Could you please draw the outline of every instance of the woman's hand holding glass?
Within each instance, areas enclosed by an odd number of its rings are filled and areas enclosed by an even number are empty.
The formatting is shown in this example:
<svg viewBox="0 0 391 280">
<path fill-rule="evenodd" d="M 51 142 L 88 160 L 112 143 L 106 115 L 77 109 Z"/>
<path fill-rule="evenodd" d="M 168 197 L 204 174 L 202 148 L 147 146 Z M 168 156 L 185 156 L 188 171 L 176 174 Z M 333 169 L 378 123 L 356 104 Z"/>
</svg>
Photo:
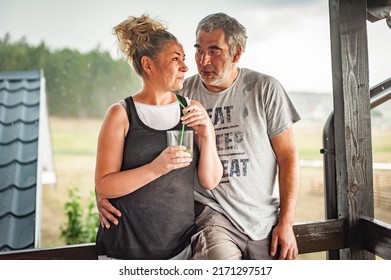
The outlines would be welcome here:
<svg viewBox="0 0 391 280">
<path fill-rule="evenodd" d="M 171 146 L 163 150 L 161 154 L 157 157 L 150 163 L 155 173 L 159 175 L 163 175 L 173 170 L 189 166 L 192 161 L 192 156 L 189 152 L 185 152 L 186 148 L 185 146 Z"/>
</svg>

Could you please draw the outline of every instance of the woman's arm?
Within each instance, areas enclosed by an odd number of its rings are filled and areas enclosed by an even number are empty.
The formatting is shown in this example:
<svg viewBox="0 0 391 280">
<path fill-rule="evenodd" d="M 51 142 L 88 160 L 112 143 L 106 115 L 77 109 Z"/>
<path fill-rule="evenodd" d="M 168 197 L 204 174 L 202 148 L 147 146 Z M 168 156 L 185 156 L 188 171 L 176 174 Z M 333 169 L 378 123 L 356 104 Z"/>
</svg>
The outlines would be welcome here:
<svg viewBox="0 0 391 280">
<path fill-rule="evenodd" d="M 126 134 L 130 126 L 126 112 L 122 105 L 117 104 L 110 107 L 107 112 L 100 131 L 98 142 L 95 176 L 96 191 L 99 198 L 113 198 L 122 196 L 131 193 L 152 181 L 174 169 L 184 167 L 189 165 L 191 161 L 188 153 L 183 152 L 184 147 L 168 147 L 156 158 L 152 162 L 131 170 L 120 171 Z"/>
<path fill-rule="evenodd" d="M 222 178 L 223 168 L 217 152 L 216 143 L 215 131 L 212 123 L 204 107 L 197 101 L 192 100 L 190 105 L 184 109 L 185 114 L 182 118 L 183 123 L 194 129 L 196 133 L 200 151 L 200 155 L 198 169 L 198 174 L 200 185 L 207 189 L 212 189 L 216 187 Z"/>
</svg>

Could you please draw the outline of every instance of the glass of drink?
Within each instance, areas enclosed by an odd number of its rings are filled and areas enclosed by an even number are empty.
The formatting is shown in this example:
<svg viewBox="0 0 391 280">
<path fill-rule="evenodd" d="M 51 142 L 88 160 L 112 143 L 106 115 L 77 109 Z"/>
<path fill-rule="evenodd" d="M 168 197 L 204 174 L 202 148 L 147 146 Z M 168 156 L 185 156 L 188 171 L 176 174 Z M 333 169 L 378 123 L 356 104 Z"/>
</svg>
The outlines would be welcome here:
<svg viewBox="0 0 391 280">
<path fill-rule="evenodd" d="M 185 152 L 189 153 L 193 156 L 193 145 L 194 131 L 192 130 L 171 130 L 167 131 L 167 145 L 170 146 L 179 146 L 177 145 L 185 146 L 186 148 Z"/>
</svg>

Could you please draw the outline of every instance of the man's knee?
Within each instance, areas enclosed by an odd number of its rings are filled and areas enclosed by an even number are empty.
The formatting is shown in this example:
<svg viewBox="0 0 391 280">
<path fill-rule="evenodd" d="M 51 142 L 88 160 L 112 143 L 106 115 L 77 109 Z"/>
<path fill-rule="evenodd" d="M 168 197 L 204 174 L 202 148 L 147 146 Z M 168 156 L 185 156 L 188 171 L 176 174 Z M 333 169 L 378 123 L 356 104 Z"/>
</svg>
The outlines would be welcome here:
<svg viewBox="0 0 391 280">
<path fill-rule="evenodd" d="M 212 260 L 237 260 L 242 259 L 242 253 L 238 246 L 230 236 L 223 230 L 221 230 L 217 227 L 211 226 L 205 228 L 199 232 L 193 237 L 192 246 L 192 259 L 205 260 L 205 259 Z"/>
</svg>

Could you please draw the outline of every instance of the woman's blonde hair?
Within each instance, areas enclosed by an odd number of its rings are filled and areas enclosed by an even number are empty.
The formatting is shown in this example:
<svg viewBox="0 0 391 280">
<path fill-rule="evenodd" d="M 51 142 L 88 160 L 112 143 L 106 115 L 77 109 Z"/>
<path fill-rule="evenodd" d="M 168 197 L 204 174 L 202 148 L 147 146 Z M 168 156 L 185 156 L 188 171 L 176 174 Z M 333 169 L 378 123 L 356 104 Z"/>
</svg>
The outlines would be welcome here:
<svg viewBox="0 0 391 280">
<path fill-rule="evenodd" d="M 118 37 L 119 46 L 121 50 L 127 58 L 128 62 L 133 65 L 136 72 L 142 77 L 144 72 L 141 62 L 141 57 L 146 56 L 154 60 L 168 41 L 177 41 L 177 38 L 168 31 L 166 26 L 144 14 L 140 17 L 136 17 L 132 16 L 122 22 L 113 28 L 113 33 Z"/>
</svg>

